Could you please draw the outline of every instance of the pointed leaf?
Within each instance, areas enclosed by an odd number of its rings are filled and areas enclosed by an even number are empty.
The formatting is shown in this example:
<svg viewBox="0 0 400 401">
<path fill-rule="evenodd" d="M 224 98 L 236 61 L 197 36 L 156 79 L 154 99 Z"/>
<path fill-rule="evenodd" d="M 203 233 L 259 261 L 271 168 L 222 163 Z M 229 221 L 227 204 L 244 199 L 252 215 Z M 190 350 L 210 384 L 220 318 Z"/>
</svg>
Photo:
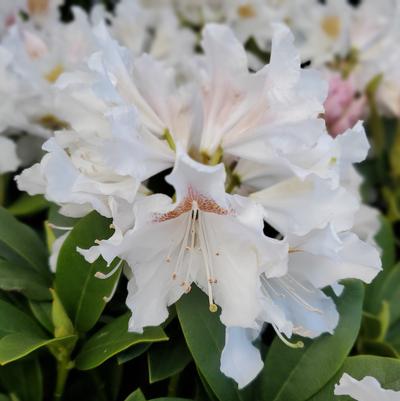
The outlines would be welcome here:
<svg viewBox="0 0 400 401">
<path fill-rule="evenodd" d="M 16 220 L 8 211 L 0 207 L 0 255 L 5 259 L 20 265 L 25 265 L 35 270 L 49 280 L 50 276 L 48 268 L 47 252 L 44 244 L 32 229 Z"/>
<path fill-rule="evenodd" d="M 182 371 L 192 359 L 191 355 L 183 339 L 173 335 L 168 342 L 156 344 L 152 345 L 147 355 L 148 355 L 149 382 L 152 383 L 166 379 Z"/>
<path fill-rule="evenodd" d="M 94 245 L 96 239 L 108 238 L 111 234 L 109 226 L 110 224 L 109 220 L 94 212 L 82 219 L 75 225 L 62 246 L 58 259 L 55 284 L 55 288 L 59 297 L 74 325 L 78 332 L 85 332 L 89 330 L 94 326 L 101 314 L 105 306 L 106 302 L 105 298 L 110 296 L 119 277 L 119 273 L 114 274 L 112 277 L 103 280 L 94 276 L 99 271 L 105 273 L 111 269 L 107 267 L 105 261 L 100 258 L 92 264 L 88 263 L 77 251 L 77 247 L 85 249 Z"/>
<path fill-rule="evenodd" d="M 22 293 L 31 300 L 49 300 L 51 296 L 48 288 L 50 284 L 42 276 L 32 269 L 4 260 L 0 260 L 0 289 L 7 291 L 14 291 Z"/>
<path fill-rule="evenodd" d="M 128 321 L 131 314 L 126 314 L 121 316 L 105 326 L 92 336 L 84 345 L 76 359 L 76 368 L 83 370 L 92 369 L 100 365 L 108 359 L 131 346 L 138 344 L 151 342 L 164 341 L 168 339 L 161 327 L 152 327 L 146 328 L 142 334 L 128 332 Z"/>
<path fill-rule="evenodd" d="M 139 388 L 136 390 L 128 396 L 125 400 L 126 401 L 146 401 L 146 399 L 143 394 L 140 388 Z"/>
</svg>

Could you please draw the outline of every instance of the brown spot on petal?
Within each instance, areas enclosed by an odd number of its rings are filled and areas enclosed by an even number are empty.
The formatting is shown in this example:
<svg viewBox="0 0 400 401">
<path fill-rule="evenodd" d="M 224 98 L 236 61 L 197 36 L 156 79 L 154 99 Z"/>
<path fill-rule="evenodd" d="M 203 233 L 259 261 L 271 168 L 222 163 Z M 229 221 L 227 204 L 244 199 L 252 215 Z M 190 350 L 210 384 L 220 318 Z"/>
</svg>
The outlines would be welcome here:
<svg viewBox="0 0 400 401">
<path fill-rule="evenodd" d="M 50 0 L 28 0 L 28 8 L 29 14 L 34 15 L 46 14 L 48 10 L 49 6 Z"/>
<path fill-rule="evenodd" d="M 321 26 L 323 30 L 330 38 L 335 39 L 340 35 L 341 27 L 341 21 L 339 17 L 337 16 L 327 16 L 323 18 L 321 22 Z"/>
<path fill-rule="evenodd" d="M 256 13 L 252 5 L 250 4 L 244 4 L 240 6 L 239 6 L 237 10 L 238 15 L 242 18 L 251 18 L 256 16 Z"/>
<path fill-rule="evenodd" d="M 232 211 L 224 208 L 217 204 L 214 200 L 196 192 L 192 187 L 189 187 L 188 192 L 185 198 L 178 204 L 176 208 L 169 212 L 162 214 L 155 214 L 154 222 L 162 222 L 170 220 L 179 217 L 181 214 L 190 212 L 193 206 L 193 202 L 196 201 L 198 205 L 199 210 L 206 212 L 215 214 L 224 215 L 232 214 Z"/>
</svg>

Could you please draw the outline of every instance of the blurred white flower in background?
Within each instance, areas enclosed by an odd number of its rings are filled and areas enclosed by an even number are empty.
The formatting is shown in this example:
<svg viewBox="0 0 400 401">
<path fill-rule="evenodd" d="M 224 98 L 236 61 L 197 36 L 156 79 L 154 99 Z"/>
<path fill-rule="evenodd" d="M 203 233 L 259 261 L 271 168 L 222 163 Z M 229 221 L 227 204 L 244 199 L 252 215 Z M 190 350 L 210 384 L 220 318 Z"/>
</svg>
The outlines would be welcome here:
<svg viewBox="0 0 400 401">
<path fill-rule="evenodd" d="M 357 401 L 400 401 L 400 392 L 382 388 L 379 382 L 374 377 L 368 376 L 359 381 L 355 379 L 346 373 L 344 373 L 340 380 L 339 384 L 335 384 L 334 395 L 347 395 Z"/>
</svg>

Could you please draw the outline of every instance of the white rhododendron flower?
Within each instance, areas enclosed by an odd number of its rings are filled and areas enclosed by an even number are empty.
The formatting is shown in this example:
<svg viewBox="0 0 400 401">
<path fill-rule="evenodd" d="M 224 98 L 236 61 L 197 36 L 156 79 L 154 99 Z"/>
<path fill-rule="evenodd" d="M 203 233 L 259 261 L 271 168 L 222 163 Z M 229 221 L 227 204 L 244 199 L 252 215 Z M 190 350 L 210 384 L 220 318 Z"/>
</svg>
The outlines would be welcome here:
<svg viewBox="0 0 400 401">
<path fill-rule="evenodd" d="M 221 321 L 228 326 L 256 327 L 255 317 L 260 313 L 260 268 L 269 278 L 286 274 L 287 242 L 268 238 L 263 233 L 263 219 L 262 208 L 248 199 L 237 195 L 225 194 L 225 173 L 223 165 L 207 166 L 194 161 L 179 148 L 173 172 L 165 179 L 174 187 L 176 196 L 175 202 L 165 195 L 155 194 L 137 202 L 135 209 L 135 227 L 127 231 L 121 244 L 113 249 L 106 240 L 102 251 L 102 240 L 99 247 L 104 258 L 110 263 L 117 256 L 127 261 L 133 272 L 132 278 L 129 283 L 127 304 L 132 311 L 132 317 L 129 326 L 130 330 L 141 332 L 145 326 L 160 325 L 168 316 L 167 307 L 178 300 L 184 293 L 189 292 L 193 281 L 207 293 L 211 312 L 217 311 L 217 304 L 221 307 Z M 91 260 L 91 251 L 85 255 Z M 95 258 L 98 250 L 94 247 Z M 149 296 L 154 300 L 150 303 Z"/>
<path fill-rule="evenodd" d="M 335 384 L 334 395 L 347 395 L 357 401 L 400 401 L 400 391 L 396 391 L 382 388 L 379 382 L 373 377 L 367 376 L 360 380 L 356 380 L 348 374 L 344 373 L 340 380 L 339 384 Z"/>
<path fill-rule="evenodd" d="M 331 285 L 339 295 L 341 278 L 358 278 L 369 283 L 380 270 L 379 255 L 375 248 L 359 239 L 352 231 L 361 202 L 352 165 L 365 159 L 369 147 L 361 121 L 333 139 L 329 134 L 322 116 L 328 87 L 321 74 L 311 69 L 304 70 L 290 30 L 282 25 L 274 25 L 270 62 L 256 72 L 250 72 L 248 55 L 241 42 L 227 26 L 210 23 L 203 28 L 201 44 L 203 53 L 196 58 L 197 72 L 189 79 L 181 79 L 176 64 L 154 54 L 134 54 L 142 52 L 121 46 L 111 35 L 103 21 L 93 31 L 95 51 L 88 57 L 87 63 L 64 73 L 56 80 L 57 102 L 69 99 L 62 116 L 69 125 L 57 131 L 43 146 L 46 153 L 41 162 L 24 171 L 17 179 L 19 187 L 33 194 L 41 194 L 61 206 L 61 213 L 78 218 L 92 210 L 112 219 L 113 236 L 80 251 L 90 263 L 102 256 L 110 266 L 115 257 L 126 262 L 129 282 L 127 304 L 132 312 L 128 330 L 141 333 L 146 326 L 157 326 L 168 318 L 168 308 L 196 285 L 207 294 L 209 311 L 221 310 L 220 319 L 227 328 L 227 341 L 221 362 L 221 370 L 244 386 L 256 376 L 261 366 L 259 353 L 252 343 L 266 323 L 271 324 L 285 343 L 294 334 L 314 338 L 325 332 L 333 333 L 339 320 L 334 300 L 321 291 Z M 152 178 L 160 172 L 174 191 L 173 198 L 158 192 L 148 194 Z M 238 368 L 242 348 L 246 350 L 245 373 Z M 149 10 L 136 3 L 135 12 L 147 14 Z M 106 274 L 98 272 L 97 277 L 107 279 L 117 268 Z M 116 30 L 123 18 L 120 14 L 111 30 Z"/>
<path fill-rule="evenodd" d="M 299 344 L 292 344 L 281 335 L 283 334 L 288 338 L 295 334 L 310 338 L 314 338 L 326 332 L 333 334 L 338 323 L 339 317 L 334 301 L 320 290 L 328 286 L 333 286 L 334 290 L 340 293 L 340 289 L 337 285 L 338 281 L 345 278 L 357 278 L 369 284 L 380 270 L 380 259 L 378 251 L 373 247 L 362 241 L 354 234 L 350 232 L 336 233 L 331 225 L 321 230 L 315 230 L 305 236 L 288 235 L 289 252 L 287 273 L 283 276 L 270 278 L 265 274 L 261 275 L 263 302 L 259 321 L 270 323 L 282 340 L 289 346 L 297 347 Z M 229 341 L 230 328 L 226 329 L 227 342 L 221 358 L 221 370 L 228 376 L 233 378 L 243 387 L 253 380 L 261 369 L 260 358 L 253 349 L 250 355 L 248 351 L 259 332 L 235 327 L 235 341 Z M 236 364 L 230 363 L 230 353 L 236 355 Z M 240 369 L 242 362 L 249 368 L 244 371 Z"/>
</svg>

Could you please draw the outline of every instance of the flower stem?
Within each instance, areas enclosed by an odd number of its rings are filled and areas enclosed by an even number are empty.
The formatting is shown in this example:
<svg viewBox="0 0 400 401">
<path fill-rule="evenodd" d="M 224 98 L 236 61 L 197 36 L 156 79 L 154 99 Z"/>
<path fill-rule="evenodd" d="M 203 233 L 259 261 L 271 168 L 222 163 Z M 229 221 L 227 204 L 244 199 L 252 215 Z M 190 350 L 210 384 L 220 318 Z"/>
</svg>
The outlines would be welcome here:
<svg viewBox="0 0 400 401">
<path fill-rule="evenodd" d="M 54 401 L 59 401 L 62 397 L 64 392 L 65 386 L 68 376 L 70 369 L 70 363 L 69 358 L 66 358 L 61 360 L 57 362 L 57 378 L 56 385 L 54 393 Z"/>
</svg>

